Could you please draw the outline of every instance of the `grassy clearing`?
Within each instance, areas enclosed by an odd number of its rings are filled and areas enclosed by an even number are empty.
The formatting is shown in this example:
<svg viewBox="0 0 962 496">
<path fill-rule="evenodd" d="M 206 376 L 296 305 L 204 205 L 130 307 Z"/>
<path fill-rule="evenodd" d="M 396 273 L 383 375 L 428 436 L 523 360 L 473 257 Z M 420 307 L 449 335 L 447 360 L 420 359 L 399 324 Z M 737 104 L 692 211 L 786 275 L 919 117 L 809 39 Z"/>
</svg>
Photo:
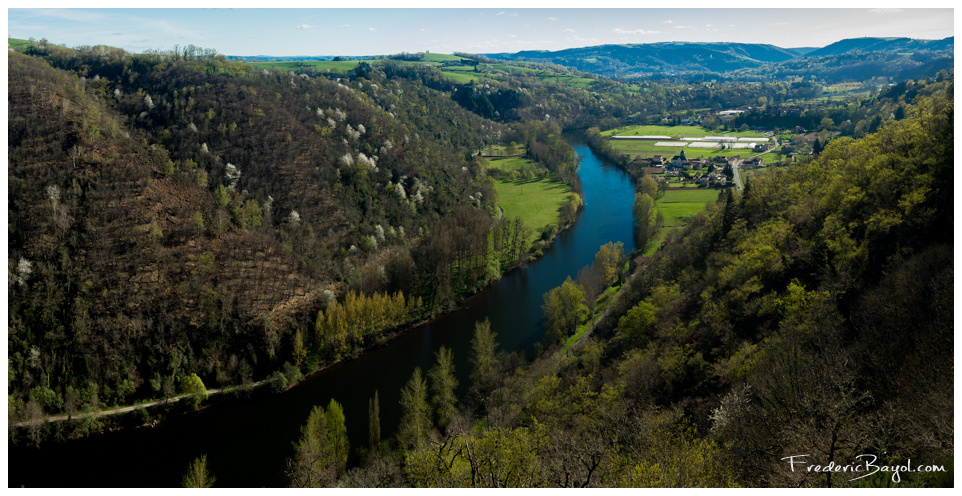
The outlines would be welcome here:
<svg viewBox="0 0 962 496">
<path fill-rule="evenodd" d="M 520 217 L 533 231 L 528 243 L 537 239 L 544 227 L 558 222 L 559 209 L 568 201 L 568 196 L 574 190 L 568 185 L 555 179 L 543 179 L 541 180 L 500 180 L 496 182 L 500 207 L 504 208 L 504 214 L 506 218 Z"/>
<path fill-rule="evenodd" d="M 501 155 L 505 155 L 507 152 L 507 145 L 498 144 L 500 145 L 490 145 L 484 148 L 481 152 L 485 155 L 490 155 L 494 156 Z M 522 155 L 522 156 L 526 154 L 526 145 L 522 144 L 516 144 L 516 148 L 515 155 Z"/>
<path fill-rule="evenodd" d="M 10 47 L 17 48 L 31 45 L 33 42 L 27 40 L 11 38 L 8 38 L 8 46 Z"/>
<path fill-rule="evenodd" d="M 533 167 L 532 163 L 530 160 L 519 157 L 500 157 L 496 158 L 491 158 L 487 159 L 487 166 L 490 168 L 497 168 L 502 171 L 517 170 L 519 171 L 527 167 Z"/>
<path fill-rule="evenodd" d="M 663 196 L 656 201 L 659 211 L 663 218 L 663 227 L 643 255 L 650 256 L 662 245 L 667 237 L 672 231 L 682 228 L 689 219 L 705 209 L 707 203 L 712 203 L 716 201 L 721 190 L 702 188 L 680 190 L 667 190 Z"/>
<path fill-rule="evenodd" d="M 445 70 L 442 74 L 460 84 L 464 84 L 468 83 L 477 79 L 475 75 Z"/>
</svg>

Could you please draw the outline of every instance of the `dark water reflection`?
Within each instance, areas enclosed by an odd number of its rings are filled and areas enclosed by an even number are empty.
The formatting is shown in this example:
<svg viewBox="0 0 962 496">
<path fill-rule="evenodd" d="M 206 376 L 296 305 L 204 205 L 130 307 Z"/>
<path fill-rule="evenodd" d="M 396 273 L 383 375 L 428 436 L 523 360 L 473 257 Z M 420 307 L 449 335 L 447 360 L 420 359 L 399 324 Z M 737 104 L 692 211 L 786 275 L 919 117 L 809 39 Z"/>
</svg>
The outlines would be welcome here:
<svg viewBox="0 0 962 496">
<path fill-rule="evenodd" d="M 454 312 L 448 313 L 350 361 L 335 366 L 284 393 L 215 405 L 197 414 L 175 418 L 155 428 L 107 434 L 37 450 L 10 447 L 9 485 L 33 487 L 154 487 L 177 486 L 190 461 L 204 452 L 219 487 L 283 486 L 285 461 L 292 453 L 291 446 L 313 405 L 326 405 L 333 397 L 344 406 L 351 446 L 367 446 L 368 399 L 378 390 L 382 417 L 382 437 L 388 438 L 397 428 L 399 392 L 417 366 L 425 372 L 433 365 L 435 351 L 444 345 L 453 351 L 462 388 L 468 386 L 468 349 L 475 322 L 488 317 L 499 338 L 501 350 L 529 352 L 544 334 L 542 315 L 543 294 L 591 263 L 599 246 L 610 241 L 621 241 L 629 251 L 634 248 L 632 233 L 633 186 L 625 174 L 602 163 L 585 145 L 572 143 L 582 159 L 580 173 L 587 204 L 575 227 L 561 234 L 542 259 L 524 269 L 518 270 L 466 301 Z"/>
</svg>

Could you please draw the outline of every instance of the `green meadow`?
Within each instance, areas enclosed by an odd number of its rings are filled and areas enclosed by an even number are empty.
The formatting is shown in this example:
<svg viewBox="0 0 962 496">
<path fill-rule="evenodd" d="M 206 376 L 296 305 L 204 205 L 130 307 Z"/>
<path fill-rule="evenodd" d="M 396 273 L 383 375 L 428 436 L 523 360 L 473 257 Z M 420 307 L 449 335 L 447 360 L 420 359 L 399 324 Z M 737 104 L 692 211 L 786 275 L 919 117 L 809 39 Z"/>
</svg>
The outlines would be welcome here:
<svg viewBox="0 0 962 496">
<path fill-rule="evenodd" d="M 532 234 L 529 240 L 529 244 L 538 238 L 542 229 L 549 225 L 558 223 L 559 210 L 567 201 L 573 190 L 569 185 L 555 179 L 527 180 L 503 180 L 496 181 L 499 204 L 504 210 L 505 218 L 521 217 L 525 224 L 531 228 Z"/>
<path fill-rule="evenodd" d="M 663 227 L 644 254 L 651 255 L 661 246 L 670 232 L 684 227 L 687 220 L 705 209 L 707 203 L 714 203 L 722 190 L 702 188 L 680 190 L 667 190 L 656 202 L 659 212 L 663 218 Z"/>
<path fill-rule="evenodd" d="M 531 161 L 520 157 L 492 157 L 487 159 L 489 168 L 497 168 L 502 171 L 517 170 L 519 171 L 527 167 L 532 167 Z"/>
</svg>

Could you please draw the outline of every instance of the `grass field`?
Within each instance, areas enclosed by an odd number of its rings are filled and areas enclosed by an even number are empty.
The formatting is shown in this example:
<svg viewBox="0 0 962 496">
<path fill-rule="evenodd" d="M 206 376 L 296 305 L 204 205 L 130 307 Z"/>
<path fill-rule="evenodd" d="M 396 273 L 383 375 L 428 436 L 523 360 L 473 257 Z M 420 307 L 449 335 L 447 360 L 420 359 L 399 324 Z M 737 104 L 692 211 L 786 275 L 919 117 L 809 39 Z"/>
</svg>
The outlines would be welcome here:
<svg viewBox="0 0 962 496">
<path fill-rule="evenodd" d="M 500 180 L 496 182 L 500 206 L 504 209 L 505 218 L 521 217 L 525 223 L 532 229 L 532 235 L 529 240 L 529 244 L 538 238 L 542 229 L 546 226 L 552 224 L 557 224 L 560 207 L 567 203 L 568 195 L 573 191 L 570 186 L 557 180 L 545 179 L 528 181 L 520 180 Z"/>
<path fill-rule="evenodd" d="M 11 47 L 17 48 L 22 46 L 26 46 L 32 44 L 32 42 L 28 40 L 18 39 L 12 38 L 8 38 L 8 46 Z"/>
<path fill-rule="evenodd" d="M 656 201 L 658 210 L 663 217 L 663 228 L 644 254 L 649 257 L 661 246 L 669 233 L 683 227 L 688 219 L 705 209 L 706 203 L 712 203 L 716 201 L 721 190 L 702 188 L 681 190 L 671 190 L 665 191 L 664 195 Z"/>
<path fill-rule="evenodd" d="M 526 167 L 534 167 L 530 160 L 519 157 L 493 157 L 487 159 L 487 166 L 490 168 L 497 168 L 502 171 L 517 170 L 521 170 Z"/>
<path fill-rule="evenodd" d="M 464 84 L 468 83 L 477 79 L 473 73 L 458 72 L 446 70 L 441 72 L 442 74 L 460 84 Z"/>
</svg>

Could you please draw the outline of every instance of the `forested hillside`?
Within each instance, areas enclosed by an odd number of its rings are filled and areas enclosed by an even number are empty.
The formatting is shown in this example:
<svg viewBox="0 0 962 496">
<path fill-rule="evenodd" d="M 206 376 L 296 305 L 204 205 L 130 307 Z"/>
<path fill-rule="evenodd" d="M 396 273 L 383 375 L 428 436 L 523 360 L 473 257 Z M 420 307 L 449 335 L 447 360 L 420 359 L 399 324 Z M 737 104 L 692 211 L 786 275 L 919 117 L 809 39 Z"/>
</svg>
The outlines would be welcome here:
<svg viewBox="0 0 962 496">
<path fill-rule="evenodd" d="M 292 485 L 511 487 L 871 486 L 951 486 L 953 446 L 953 129 L 954 109 L 951 84 L 912 104 L 907 117 L 860 139 L 837 138 L 812 162 L 775 169 L 752 180 L 741 194 L 724 197 L 694 219 L 630 276 L 585 344 L 566 354 L 548 351 L 529 364 L 515 355 L 496 357 L 492 327 L 479 321 L 469 357 L 474 368 L 471 391 L 453 407 L 450 358 L 442 350 L 427 380 L 417 370 L 402 392 L 403 425 L 395 444 L 381 443 L 374 430 L 364 466 L 347 471 L 323 437 L 340 425 L 309 418 L 292 459 Z M 883 470 L 871 476 L 861 455 L 874 456 L 874 466 L 936 466 L 945 469 L 927 472 Z M 570 280 L 568 308 L 595 307 Z M 857 475 L 823 470 L 832 466 L 863 466 Z M 377 409 L 372 407 L 369 426 L 378 425 Z"/>
<path fill-rule="evenodd" d="M 133 55 L 104 46 L 69 49 L 37 42 L 9 55 L 9 354 L 11 419 L 36 418 L 43 412 L 72 412 L 176 394 L 194 372 L 208 385 L 247 384 L 283 367 L 293 376 L 374 342 L 386 330 L 436 312 L 527 258 L 527 247 L 510 245 L 513 230 L 524 227 L 505 219 L 507 235 L 489 245 L 488 236 L 498 219 L 495 185 L 473 153 L 512 131 L 463 107 L 449 95 L 414 78 L 392 75 L 365 65 L 341 78 L 257 69 L 193 47 L 180 52 Z M 366 305 L 390 301 L 401 308 L 364 313 L 365 334 L 336 345 L 318 321 L 318 311 L 336 304 L 350 294 L 365 296 L 346 301 Z M 572 181 L 575 156 L 554 125 L 526 129 L 524 136 L 532 157 Z"/>
</svg>

